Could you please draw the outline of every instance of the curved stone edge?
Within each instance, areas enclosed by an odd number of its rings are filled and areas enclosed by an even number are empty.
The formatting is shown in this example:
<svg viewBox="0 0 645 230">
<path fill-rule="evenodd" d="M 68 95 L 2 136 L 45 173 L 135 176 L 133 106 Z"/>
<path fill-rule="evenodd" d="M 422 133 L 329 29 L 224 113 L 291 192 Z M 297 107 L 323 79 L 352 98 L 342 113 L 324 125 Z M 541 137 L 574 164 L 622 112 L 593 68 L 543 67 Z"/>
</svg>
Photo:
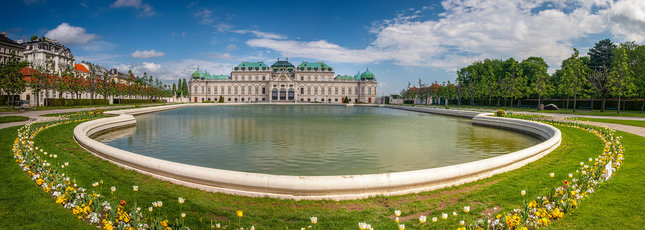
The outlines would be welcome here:
<svg viewBox="0 0 645 230">
<path fill-rule="evenodd" d="M 119 127 L 136 125 L 135 115 L 190 106 L 202 106 L 210 104 L 183 104 L 165 106 L 105 112 L 119 116 L 90 121 L 79 124 L 74 130 L 74 138 L 82 147 L 97 156 L 124 168 L 134 170 L 170 182 L 204 190 L 244 196 L 302 200 L 318 200 L 327 199 L 336 200 L 359 199 L 382 195 L 388 196 L 422 192 L 468 183 L 519 168 L 542 157 L 558 147 L 561 141 L 561 135 L 559 130 L 547 124 L 523 120 L 495 117 L 480 113 L 472 116 L 473 125 L 483 125 L 520 131 L 542 137 L 545 141 L 525 149 L 499 156 L 471 162 L 436 168 L 392 173 L 338 176 L 293 176 L 252 173 L 215 169 L 173 162 L 140 155 L 106 145 L 90 138 L 94 134 Z M 466 116 L 460 112 L 457 116 Z"/>
</svg>

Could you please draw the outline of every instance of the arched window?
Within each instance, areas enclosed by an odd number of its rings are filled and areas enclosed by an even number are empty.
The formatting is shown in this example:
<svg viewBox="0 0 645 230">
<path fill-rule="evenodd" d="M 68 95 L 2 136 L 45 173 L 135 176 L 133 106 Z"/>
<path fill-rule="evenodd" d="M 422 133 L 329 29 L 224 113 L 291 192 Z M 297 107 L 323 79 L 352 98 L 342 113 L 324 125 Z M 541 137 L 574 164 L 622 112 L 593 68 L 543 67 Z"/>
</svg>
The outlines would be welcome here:
<svg viewBox="0 0 645 230">
<path fill-rule="evenodd" d="M 196 94 L 198 93 L 198 88 L 195 84 L 193 93 Z"/>
<path fill-rule="evenodd" d="M 202 84 L 201 89 L 201 93 L 204 94 L 204 88 L 205 88 Z"/>
</svg>

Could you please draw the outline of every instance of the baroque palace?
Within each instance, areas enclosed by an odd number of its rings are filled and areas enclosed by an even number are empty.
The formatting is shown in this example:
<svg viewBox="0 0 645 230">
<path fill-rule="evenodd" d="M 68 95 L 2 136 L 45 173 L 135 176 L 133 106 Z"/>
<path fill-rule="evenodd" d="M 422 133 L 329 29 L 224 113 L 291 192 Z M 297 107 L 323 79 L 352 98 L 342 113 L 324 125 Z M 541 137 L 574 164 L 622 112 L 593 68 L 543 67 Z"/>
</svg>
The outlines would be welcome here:
<svg viewBox="0 0 645 230">
<path fill-rule="evenodd" d="M 343 103 L 346 99 L 347 103 L 376 103 L 376 92 L 377 84 L 374 74 L 367 70 L 354 76 L 342 75 L 335 76 L 333 68 L 321 62 L 312 63 L 303 62 L 296 67 L 287 60 L 279 60 L 270 67 L 262 62 L 244 62 L 233 68 L 230 76 L 224 75 L 211 75 L 198 69 L 192 75 L 189 85 L 191 90 L 190 95 L 193 102 L 212 101 L 217 101 L 221 98 L 225 103 L 256 102 L 306 102 Z"/>
</svg>

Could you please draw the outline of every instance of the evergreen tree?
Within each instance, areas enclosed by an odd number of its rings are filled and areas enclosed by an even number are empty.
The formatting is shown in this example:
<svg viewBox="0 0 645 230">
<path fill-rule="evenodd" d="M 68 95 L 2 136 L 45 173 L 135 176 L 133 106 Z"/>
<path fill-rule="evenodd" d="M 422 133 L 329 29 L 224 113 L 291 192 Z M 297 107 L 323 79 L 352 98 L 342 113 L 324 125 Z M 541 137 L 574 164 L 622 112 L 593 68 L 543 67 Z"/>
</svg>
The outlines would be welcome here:
<svg viewBox="0 0 645 230">
<path fill-rule="evenodd" d="M 595 87 L 592 92 L 597 92 L 602 98 L 601 112 L 605 112 L 606 99 L 609 94 L 609 88 L 607 87 L 609 79 L 609 74 L 611 67 L 613 52 L 617 46 L 608 39 L 604 39 L 595 44 L 594 47 L 589 50 L 588 54 L 590 58 L 589 65 L 590 71 L 595 73 L 592 79 L 587 79 L 593 81 L 592 87 Z"/>
</svg>

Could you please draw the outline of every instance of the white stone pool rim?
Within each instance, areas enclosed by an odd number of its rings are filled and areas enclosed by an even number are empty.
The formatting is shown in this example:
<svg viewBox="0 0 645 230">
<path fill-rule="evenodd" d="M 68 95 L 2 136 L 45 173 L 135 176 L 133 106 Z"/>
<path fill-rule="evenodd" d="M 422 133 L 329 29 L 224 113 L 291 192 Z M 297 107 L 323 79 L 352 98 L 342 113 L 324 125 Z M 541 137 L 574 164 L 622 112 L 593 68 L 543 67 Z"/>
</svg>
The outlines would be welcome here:
<svg viewBox="0 0 645 230">
<path fill-rule="evenodd" d="M 106 145 L 91 138 L 91 136 L 123 127 L 136 125 L 135 115 L 155 112 L 191 106 L 232 106 L 229 104 L 194 103 L 111 111 L 104 112 L 117 116 L 89 121 L 79 124 L 74 130 L 74 137 L 78 144 L 95 155 L 119 166 L 174 183 L 207 191 L 254 197 L 265 197 L 300 200 L 304 199 L 313 200 L 329 199 L 334 200 L 360 199 L 380 195 L 389 196 L 423 192 L 468 183 L 519 168 L 544 156 L 558 147 L 561 142 L 561 132 L 551 125 L 530 121 L 490 116 L 485 113 L 457 110 L 404 106 L 384 106 L 391 108 L 438 114 L 471 118 L 473 125 L 480 125 L 506 129 L 527 133 L 542 138 L 543 142 L 518 151 L 490 158 L 459 164 L 427 169 L 390 173 L 334 176 L 296 176 L 253 173 L 217 169 L 178 163 L 141 155 Z M 251 104 L 234 104 L 238 106 L 254 106 Z"/>
</svg>

